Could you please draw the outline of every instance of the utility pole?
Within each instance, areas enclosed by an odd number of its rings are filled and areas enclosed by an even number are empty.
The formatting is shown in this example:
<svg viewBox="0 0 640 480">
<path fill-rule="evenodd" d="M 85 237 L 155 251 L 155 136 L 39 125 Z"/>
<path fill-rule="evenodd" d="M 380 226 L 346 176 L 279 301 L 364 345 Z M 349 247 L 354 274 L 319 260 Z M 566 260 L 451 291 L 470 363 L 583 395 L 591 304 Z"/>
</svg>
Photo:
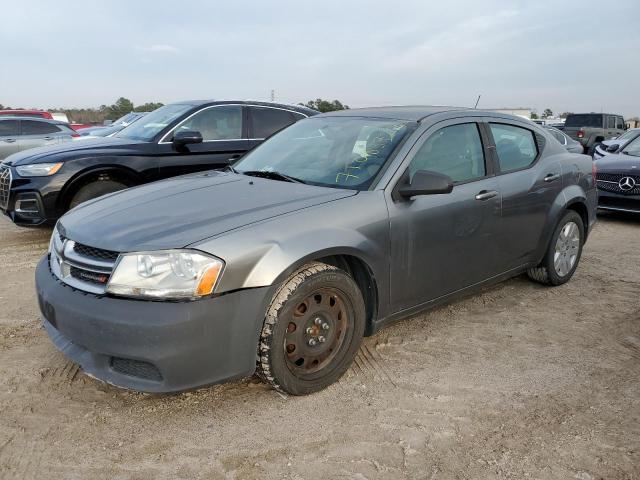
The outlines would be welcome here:
<svg viewBox="0 0 640 480">
<path fill-rule="evenodd" d="M 275 91 L 276 90 L 272 89 L 270 94 L 270 98 L 272 102 L 275 100 Z"/>
</svg>

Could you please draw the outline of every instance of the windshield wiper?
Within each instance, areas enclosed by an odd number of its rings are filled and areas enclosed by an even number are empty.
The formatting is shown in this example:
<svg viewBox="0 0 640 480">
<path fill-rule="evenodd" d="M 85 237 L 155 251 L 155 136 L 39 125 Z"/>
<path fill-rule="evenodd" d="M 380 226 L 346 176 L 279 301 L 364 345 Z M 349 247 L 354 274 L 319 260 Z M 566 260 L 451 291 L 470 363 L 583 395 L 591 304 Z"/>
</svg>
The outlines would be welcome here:
<svg viewBox="0 0 640 480">
<path fill-rule="evenodd" d="M 306 184 L 306 182 L 300 179 L 276 171 L 250 170 L 246 171 L 237 172 L 245 175 L 271 179 L 278 180 L 282 180 L 294 183 Z"/>
</svg>

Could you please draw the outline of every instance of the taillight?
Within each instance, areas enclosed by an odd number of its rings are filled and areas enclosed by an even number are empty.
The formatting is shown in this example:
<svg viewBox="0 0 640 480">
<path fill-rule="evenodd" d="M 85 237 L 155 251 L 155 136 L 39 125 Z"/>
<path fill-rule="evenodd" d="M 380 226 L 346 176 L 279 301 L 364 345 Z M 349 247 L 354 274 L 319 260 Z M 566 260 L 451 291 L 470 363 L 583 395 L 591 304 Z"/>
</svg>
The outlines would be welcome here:
<svg viewBox="0 0 640 480">
<path fill-rule="evenodd" d="M 82 136 L 79 134 L 74 132 L 74 133 L 71 134 L 71 137 L 76 138 Z"/>
<path fill-rule="evenodd" d="M 584 136 L 584 131 L 580 130 L 577 133 L 577 137 L 579 138 L 583 138 Z"/>
</svg>

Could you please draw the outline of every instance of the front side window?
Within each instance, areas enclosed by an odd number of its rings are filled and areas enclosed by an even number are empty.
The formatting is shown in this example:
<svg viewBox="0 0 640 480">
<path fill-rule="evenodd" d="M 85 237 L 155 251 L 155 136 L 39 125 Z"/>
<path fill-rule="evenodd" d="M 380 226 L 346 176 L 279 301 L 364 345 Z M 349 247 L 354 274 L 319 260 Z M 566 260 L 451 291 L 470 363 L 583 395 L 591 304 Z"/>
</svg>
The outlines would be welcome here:
<svg viewBox="0 0 640 480">
<path fill-rule="evenodd" d="M 616 122 L 616 129 L 624 129 L 625 127 L 624 119 L 621 117 L 616 117 L 617 121 Z"/>
<path fill-rule="evenodd" d="M 44 122 L 41 122 L 29 120 L 21 120 L 22 135 L 44 135 L 48 134 L 57 133 L 61 130 L 55 125 Z"/>
<path fill-rule="evenodd" d="M 228 140 L 242 139 L 242 107 L 237 105 L 222 105 L 224 106 L 209 107 L 200 111 L 181 124 L 175 129 L 174 133 L 181 131 L 198 131 L 202 135 L 203 141 Z"/>
<path fill-rule="evenodd" d="M 511 125 L 490 123 L 490 127 L 494 140 L 496 146 L 496 150 L 501 171 L 506 172 L 526 168 L 534 162 L 537 156 L 537 148 L 533 132 L 527 129 Z"/>
<path fill-rule="evenodd" d="M 616 128 L 616 118 L 613 116 L 608 116 L 607 119 L 607 128 L 614 129 Z"/>
<path fill-rule="evenodd" d="M 148 142 L 153 140 L 155 136 L 183 115 L 193 108 L 193 105 L 187 104 L 172 104 L 161 107 L 128 126 L 115 135 L 116 137 Z"/>
<path fill-rule="evenodd" d="M 363 190 L 369 187 L 378 173 L 389 159 L 392 153 L 408 132 L 410 122 L 395 120 L 359 117 L 313 117 L 296 123 L 278 133 L 245 156 L 234 168 L 240 173 L 249 172 L 278 172 L 310 184 L 339 188 Z"/>
<path fill-rule="evenodd" d="M 428 138 L 415 155 L 410 164 L 409 169 L 411 180 L 417 171 L 422 170 L 435 172 L 449 176 L 455 184 L 484 177 L 486 172 L 483 148 L 477 124 L 473 123 L 468 123 L 445 127 L 437 131 Z"/>
<path fill-rule="evenodd" d="M 19 135 L 19 125 L 17 120 L 0 120 L 0 137 L 11 137 Z"/>
<path fill-rule="evenodd" d="M 250 112 L 252 127 L 252 132 L 251 137 L 258 139 L 267 138 L 276 132 L 292 124 L 295 120 L 292 114 L 287 111 L 278 109 L 261 107 L 251 107 Z"/>
</svg>

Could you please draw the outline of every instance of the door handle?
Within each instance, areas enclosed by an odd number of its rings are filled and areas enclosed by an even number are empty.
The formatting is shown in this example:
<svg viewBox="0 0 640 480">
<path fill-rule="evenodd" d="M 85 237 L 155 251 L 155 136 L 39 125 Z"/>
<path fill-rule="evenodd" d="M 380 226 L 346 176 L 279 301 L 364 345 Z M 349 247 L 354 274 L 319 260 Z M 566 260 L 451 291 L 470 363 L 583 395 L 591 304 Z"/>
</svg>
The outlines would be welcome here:
<svg viewBox="0 0 640 480">
<path fill-rule="evenodd" d="M 11 138 L 7 139 L 4 139 L 4 142 L 9 143 L 15 143 L 16 141 L 16 139 L 12 139 Z"/>
<path fill-rule="evenodd" d="M 476 201 L 477 200 L 484 201 L 495 197 L 499 194 L 497 191 L 490 191 L 484 190 L 480 192 L 475 196 Z"/>
<path fill-rule="evenodd" d="M 45 137 L 44 136 L 44 140 L 53 140 L 53 137 L 49 136 Z"/>
<path fill-rule="evenodd" d="M 547 182 L 552 182 L 557 180 L 560 178 L 560 174 L 554 173 L 556 174 L 548 174 L 544 177 L 544 181 Z"/>
</svg>

